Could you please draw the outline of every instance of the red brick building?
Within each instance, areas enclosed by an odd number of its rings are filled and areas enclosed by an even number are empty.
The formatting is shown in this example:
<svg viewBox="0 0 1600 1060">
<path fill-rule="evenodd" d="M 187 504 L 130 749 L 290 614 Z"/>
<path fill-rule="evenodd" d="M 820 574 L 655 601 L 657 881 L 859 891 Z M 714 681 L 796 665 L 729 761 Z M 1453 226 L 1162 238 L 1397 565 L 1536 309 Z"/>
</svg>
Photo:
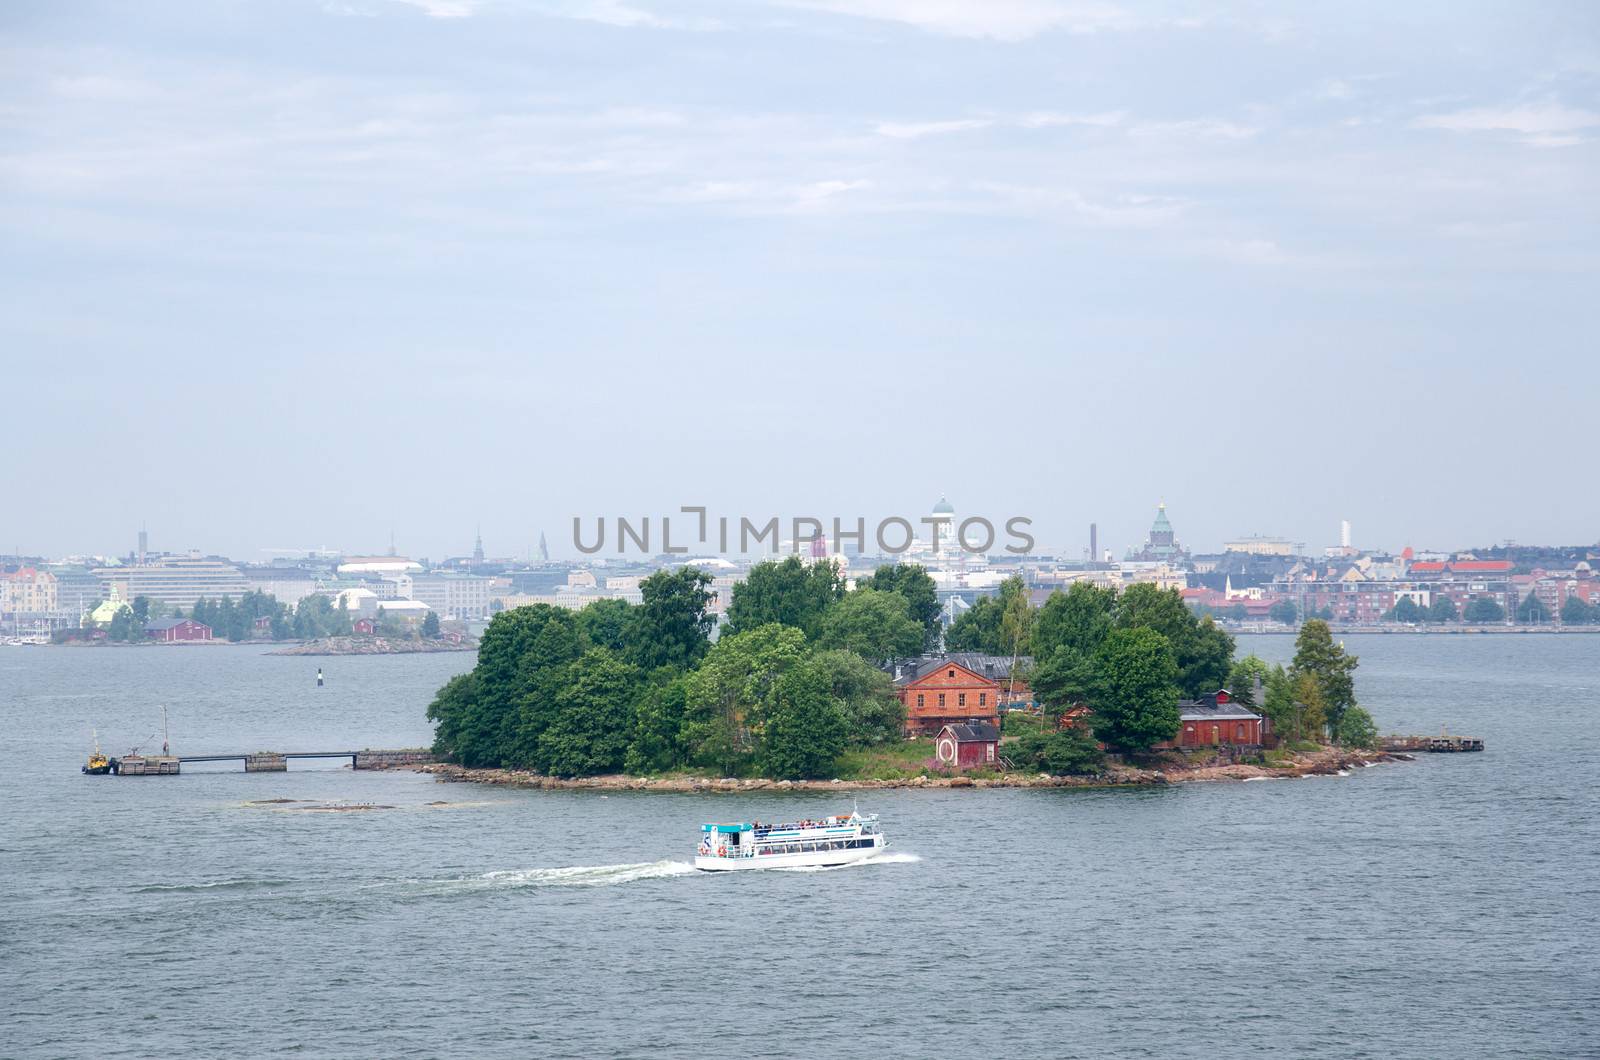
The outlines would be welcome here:
<svg viewBox="0 0 1600 1060">
<path fill-rule="evenodd" d="M 1155 745 L 1159 747 L 1197 748 L 1227 744 L 1250 747 L 1261 746 L 1263 741 L 1262 716 L 1236 702 L 1226 689 L 1193 700 L 1179 702 L 1180 728 L 1175 739 Z"/>
<path fill-rule="evenodd" d="M 213 640 L 212 630 L 209 626 L 189 618 L 167 618 L 147 622 L 144 628 L 145 635 L 150 639 L 162 642 L 201 642 Z"/>
<path fill-rule="evenodd" d="M 906 731 L 908 735 L 936 734 L 947 725 L 977 722 L 985 722 L 998 728 L 1001 702 L 1005 688 L 999 675 L 983 672 L 981 663 L 957 661 L 958 655 L 927 658 L 904 664 L 895 675 L 895 692 L 906 708 Z"/>
<path fill-rule="evenodd" d="M 998 749 L 1000 734 L 997 726 L 984 722 L 945 725 L 935 737 L 935 757 L 940 764 L 962 769 L 995 764 L 999 759 Z"/>
</svg>

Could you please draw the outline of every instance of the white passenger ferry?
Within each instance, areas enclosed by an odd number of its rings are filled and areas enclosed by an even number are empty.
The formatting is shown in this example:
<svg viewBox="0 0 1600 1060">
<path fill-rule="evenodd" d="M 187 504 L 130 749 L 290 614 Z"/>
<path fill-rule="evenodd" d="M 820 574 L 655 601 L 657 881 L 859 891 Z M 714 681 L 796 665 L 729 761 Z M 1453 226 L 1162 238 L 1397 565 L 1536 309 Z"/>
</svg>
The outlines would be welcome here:
<svg viewBox="0 0 1600 1060">
<path fill-rule="evenodd" d="M 878 829 L 877 814 L 863 816 L 856 813 L 777 824 L 752 822 L 702 824 L 702 838 L 693 864 L 700 870 L 717 871 L 766 868 L 833 867 L 868 858 L 887 847 L 887 837 Z"/>
</svg>

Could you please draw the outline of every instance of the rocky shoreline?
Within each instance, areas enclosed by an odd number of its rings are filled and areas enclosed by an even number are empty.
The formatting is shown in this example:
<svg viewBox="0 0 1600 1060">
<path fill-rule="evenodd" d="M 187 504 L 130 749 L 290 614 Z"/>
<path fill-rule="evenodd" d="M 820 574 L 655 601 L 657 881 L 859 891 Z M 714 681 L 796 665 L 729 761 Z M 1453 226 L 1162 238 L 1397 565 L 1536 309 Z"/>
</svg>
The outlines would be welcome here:
<svg viewBox="0 0 1600 1060">
<path fill-rule="evenodd" d="M 687 793 L 732 793 L 760 791 L 833 792 L 901 788 L 1083 788 L 1148 787 L 1185 783 L 1260 780 L 1342 775 L 1352 769 L 1387 761 L 1410 760 L 1410 756 L 1373 751 L 1331 749 L 1297 756 L 1280 767 L 1234 764 L 1179 768 L 1147 769 L 1118 765 L 1100 774 L 1085 776 L 1053 776 L 1045 774 L 1007 774 L 996 777 L 926 775 L 881 780 L 774 780 L 762 778 L 640 777 L 613 775 L 577 778 L 552 777 L 526 771 L 498 769 L 472 769 L 444 762 L 414 767 L 445 782 L 465 782 L 547 790 L 636 791 Z"/>
<path fill-rule="evenodd" d="M 442 641 L 403 639 L 378 636 L 341 637 L 321 638 L 265 653 L 276 656 L 337 656 L 477 651 L 477 640 L 464 640 L 459 643 Z"/>
</svg>

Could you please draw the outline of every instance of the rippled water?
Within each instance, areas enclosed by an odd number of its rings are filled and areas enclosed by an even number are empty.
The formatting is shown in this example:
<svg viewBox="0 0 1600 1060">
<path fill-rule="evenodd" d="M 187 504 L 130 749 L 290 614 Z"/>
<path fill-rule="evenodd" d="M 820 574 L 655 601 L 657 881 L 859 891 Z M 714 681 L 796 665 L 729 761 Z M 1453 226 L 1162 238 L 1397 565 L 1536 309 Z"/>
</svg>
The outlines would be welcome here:
<svg viewBox="0 0 1600 1060">
<path fill-rule="evenodd" d="M 440 1055 L 1130 1056 L 1308 1054 L 1351 1056 L 1567 1056 L 1600 1053 L 1600 881 L 1593 730 L 1600 705 L 1600 637 L 1350 637 L 1363 662 L 1358 690 L 1385 730 L 1477 732 L 1490 750 L 1359 770 L 1346 777 L 1134 791 L 888 791 L 869 796 L 895 845 L 874 861 L 831 871 L 701 875 L 687 866 L 701 820 L 847 810 L 850 798 L 516 792 L 309 764 L 285 774 L 244 774 L 225 764 L 171 778 L 86 778 L 77 773 L 92 725 L 113 753 L 157 729 L 164 702 L 180 751 L 315 750 L 426 743 L 423 709 L 434 687 L 472 661 L 466 654 L 320 660 L 264 657 L 254 649 L 0 649 L 0 728 L 6 735 L 0 831 L 0 1056 L 185 1054 Z M 1283 658 L 1290 640 L 1258 637 L 1244 647 Z"/>
</svg>

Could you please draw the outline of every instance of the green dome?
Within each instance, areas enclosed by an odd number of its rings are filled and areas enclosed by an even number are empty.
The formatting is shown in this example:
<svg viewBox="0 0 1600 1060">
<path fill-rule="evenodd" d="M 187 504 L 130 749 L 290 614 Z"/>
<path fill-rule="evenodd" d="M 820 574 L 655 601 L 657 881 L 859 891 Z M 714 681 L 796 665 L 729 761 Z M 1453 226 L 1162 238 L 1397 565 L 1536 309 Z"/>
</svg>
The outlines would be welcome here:
<svg viewBox="0 0 1600 1060">
<path fill-rule="evenodd" d="M 955 510 L 951 504 L 942 495 L 939 501 L 933 509 L 933 515 L 953 515 Z"/>
</svg>

